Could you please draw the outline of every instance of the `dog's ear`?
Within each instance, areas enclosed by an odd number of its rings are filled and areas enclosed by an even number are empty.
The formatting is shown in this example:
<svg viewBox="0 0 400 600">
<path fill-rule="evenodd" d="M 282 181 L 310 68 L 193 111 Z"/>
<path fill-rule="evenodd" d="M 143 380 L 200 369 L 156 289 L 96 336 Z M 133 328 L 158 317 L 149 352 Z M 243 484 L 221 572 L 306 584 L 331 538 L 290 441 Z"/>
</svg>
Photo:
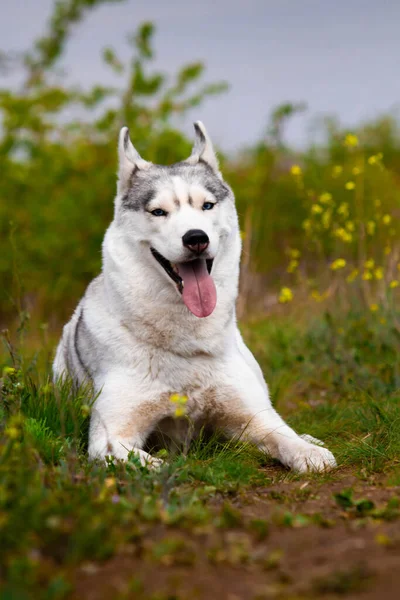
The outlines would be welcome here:
<svg viewBox="0 0 400 600">
<path fill-rule="evenodd" d="M 120 131 L 119 135 L 118 150 L 119 159 L 118 180 L 118 192 L 120 193 L 126 190 L 132 175 L 135 171 L 147 168 L 152 164 L 144 160 L 143 160 L 131 142 L 129 135 L 129 130 L 127 127 L 123 127 Z"/>
<path fill-rule="evenodd" d="M 196 136 L 191 156 L 184 162 L 194 165 L 201 161 L 209 165 L 218 177 L 222 178 L 219 168 L 218 161 L 213 145 L 204 125 L 200 120 L 194 123 L 195 134 Z"/>
</svg>

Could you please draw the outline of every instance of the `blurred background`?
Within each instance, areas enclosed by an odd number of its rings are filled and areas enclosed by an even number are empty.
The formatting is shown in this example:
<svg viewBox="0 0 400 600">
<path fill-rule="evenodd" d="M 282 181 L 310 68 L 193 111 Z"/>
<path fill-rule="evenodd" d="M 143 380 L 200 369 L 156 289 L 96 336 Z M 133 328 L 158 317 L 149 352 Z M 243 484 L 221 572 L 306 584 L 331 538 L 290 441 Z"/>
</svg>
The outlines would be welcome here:
<svg viewBox="0 0 400 600">
<path fill-rule="evenodd" d="M 400 83 L 398 76 L 400 4 L 392 0 L 380 6 L 369 0 L 326 2 L 314 0 L 252 0 L 237 2 L 205 0 L 201 3 L 119 0 L 16 0 L 0 10 L 0 325 L 5 328 L 29 319 L 57 333 L 89 282 L 99 271 L 101 240 L 112 217 L 116 166 L 116 143 L 119 127 L 129 125 L 134 144 L 146 159 L 166 165 L 183 159 L 190 153 L 193 120 L 203 119 L 219 151 L 223 170 L 236 195 L 244 246 L 239 314 L 243 318 L 294 303 L 308 306 L 331 301 L 364 303 L 367 308 L 394 302 L 400 261 L 398 238 L 400 151 L 399 113 Z"/>
</svg>

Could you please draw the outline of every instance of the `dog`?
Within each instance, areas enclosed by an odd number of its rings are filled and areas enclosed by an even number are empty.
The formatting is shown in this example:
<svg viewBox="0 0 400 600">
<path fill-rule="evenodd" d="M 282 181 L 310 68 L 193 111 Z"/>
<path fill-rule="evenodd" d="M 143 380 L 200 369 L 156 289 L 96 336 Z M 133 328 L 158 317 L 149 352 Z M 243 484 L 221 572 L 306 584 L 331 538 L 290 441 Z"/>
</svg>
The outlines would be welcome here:
<svg viewBox="0 0 400 600">
<path fill-rule="evenodd" d="M 286 466 L 298 472 L 328 470 L 337 464 L 332 453 L 311 436 L 300 436 L 284 422 L 272 406 L 261 369 L 244 342 L 237 326 L 235 307 L 238 291 L 241 240 L 233 192 L 221 175 L 216 154 L 204 125 L 199 121 L 194 124 L 195 141 L 190 158 L 170 166 L 160 166 L 143 160 L 132 144 L 127 126 L 121 129 L 118 142 L 119 168 L 114 218 L 105 235 L 102 248 L 102 273 L 91 282 L 68 324 L 64 328 L 53 365 L 54 376 L 57 381 L 68 375 L 78 384 L 90 381 L 97 395 L 91 415 L 88 450 L 90 459 L 104 459 L 108 454 L 125 461 L 132 451 L 144 466 L 159 466 L 160 460 L 147 452 L 149 440 L 156 431 L 171 444 L 180 445 L 187 436 L 193 439 L 205 426 L 219 431 L 229 438 L 239 438 L 251 443 Z M 170 400 L 178 397 L 184 404 L 185 418 L 176 418 L 177 405 Z"/>
</svg>

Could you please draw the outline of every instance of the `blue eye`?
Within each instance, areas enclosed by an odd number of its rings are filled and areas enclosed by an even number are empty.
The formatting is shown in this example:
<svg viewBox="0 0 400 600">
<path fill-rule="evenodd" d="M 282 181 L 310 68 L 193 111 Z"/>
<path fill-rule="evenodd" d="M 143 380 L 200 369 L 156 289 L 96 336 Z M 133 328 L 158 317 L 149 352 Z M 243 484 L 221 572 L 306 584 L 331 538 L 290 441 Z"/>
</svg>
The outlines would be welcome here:
<svg viewBox="0 0 400 600">
<path fill-rule="evenodd" d="M 157 217 L 162 216 L 167 216 L 168 213 L 162 209 L 156 209 L 152 211 L 151 210 L 151 214 Z"/>
<path fill-rule="evenodd" d="M 204 211 L 208 210 L 212 210 L 215 204 L 211 202 L 205 202 L 202 207 L 203 212 Z"/>
</svg>

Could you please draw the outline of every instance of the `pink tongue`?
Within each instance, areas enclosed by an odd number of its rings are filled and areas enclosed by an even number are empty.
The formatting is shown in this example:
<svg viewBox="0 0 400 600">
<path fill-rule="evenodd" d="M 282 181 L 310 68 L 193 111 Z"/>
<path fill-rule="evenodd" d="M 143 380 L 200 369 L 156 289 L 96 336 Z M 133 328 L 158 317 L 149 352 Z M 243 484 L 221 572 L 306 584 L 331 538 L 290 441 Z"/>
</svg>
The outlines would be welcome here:
<svg viewBox="0 0 400 600">
<path fill-rule="evenodd" d="M 179 274 L 183 281 L 184 285 L 182 294 L 183 300 L 188 309 L 197 317 L 207 317 L 212 313 L 216 306 L 217 298 L 215 285 L 212 278 L 208 272 L 205 259 L 198 259 L 185 263 L 180 263 L 177 265 Z"/>
</svg>

